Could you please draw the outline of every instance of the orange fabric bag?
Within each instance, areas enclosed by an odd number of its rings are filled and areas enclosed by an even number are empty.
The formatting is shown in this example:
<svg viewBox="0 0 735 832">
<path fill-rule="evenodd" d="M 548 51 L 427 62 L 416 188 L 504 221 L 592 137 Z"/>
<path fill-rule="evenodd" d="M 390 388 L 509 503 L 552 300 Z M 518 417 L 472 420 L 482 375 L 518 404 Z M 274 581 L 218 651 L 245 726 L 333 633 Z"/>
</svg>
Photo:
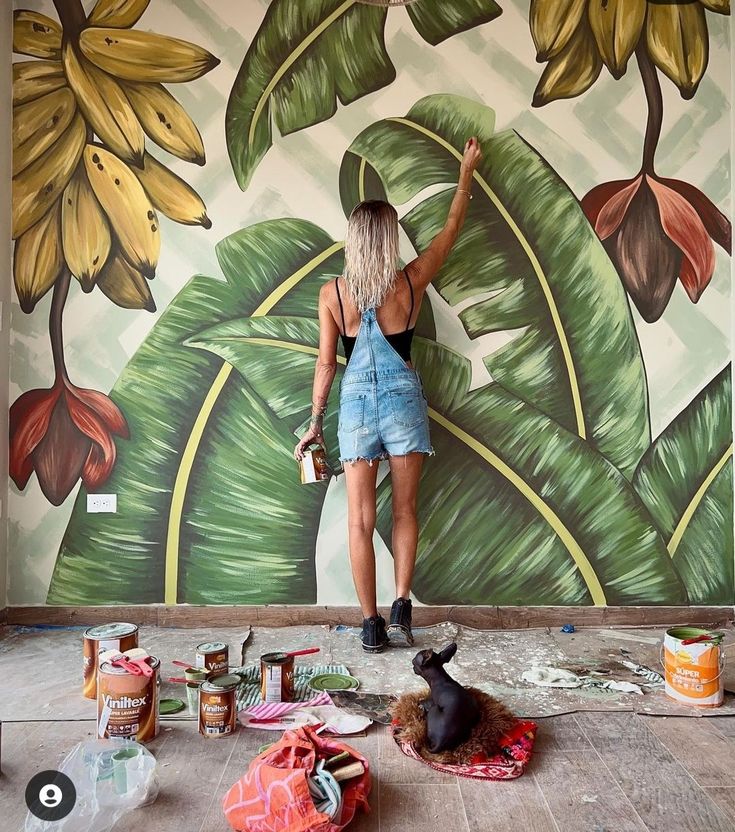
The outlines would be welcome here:
<svg viewBox="0 0 735 832">
<path fill-rule="evenodd" d="M 370 787 L 369 762 L 359 752 L 338 740 L 317 735 L 311 725 L 295 730 L 285 732 L 277 743 L 257 756 L 251 763 L 246 774 L 230 788 L 223 800 L 223 809 L 229 825 L 238 832 L 336 832 L 345 828 L 352 821 L 359 805 L 365 811 L 369 811 L 368 798 Z M 328 758 L 347 750 L 355 760 L 362 762 L 365 769 L 364 774 L 341 783 L 342 791 L 341 809 L 333 820 L 317 810 L 310 794 L 307 777 L 313 772 L 317 758 Z"/>
</svg>

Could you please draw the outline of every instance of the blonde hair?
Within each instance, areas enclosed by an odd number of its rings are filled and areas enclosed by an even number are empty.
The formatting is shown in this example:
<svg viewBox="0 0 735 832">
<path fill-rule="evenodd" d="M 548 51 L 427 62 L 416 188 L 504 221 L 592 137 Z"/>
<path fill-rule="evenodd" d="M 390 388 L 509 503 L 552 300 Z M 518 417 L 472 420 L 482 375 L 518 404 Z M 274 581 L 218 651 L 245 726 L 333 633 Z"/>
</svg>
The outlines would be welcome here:
<svg viewBox="0 0 735 832">
<path fill-rule="evenodd" d="M 344 276 L 350 296 L 360 313 L 369 308 L 381 306 L 395 282 L 399 254 L 398 219 L 397 211 L 387 202 L 375 200 L 359 203 L 353 210 L 349 218 L 345 247 L 345 259 Z"/>
</svg>

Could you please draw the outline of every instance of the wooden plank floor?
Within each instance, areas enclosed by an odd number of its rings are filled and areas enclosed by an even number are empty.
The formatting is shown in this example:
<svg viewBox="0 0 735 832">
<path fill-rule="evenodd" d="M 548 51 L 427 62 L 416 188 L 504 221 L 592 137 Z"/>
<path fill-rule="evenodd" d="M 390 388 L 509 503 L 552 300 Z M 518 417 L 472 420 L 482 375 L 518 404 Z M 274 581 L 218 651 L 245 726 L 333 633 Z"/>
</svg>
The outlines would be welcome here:
<svg viewBox="0 0 735 832">
<path fill-rule="evenodd" d="M 486 832 L 517 829 L 527 832 L 666 832 L 735 832 L 735 717 L 696 718 L 639 716 L 628 713 L 585 713 L 540 719 L 537 751 L 526 776 L 508 783 L 481 783 L 445 776 L 400 755 L 385 728 L 377 727 L 350 742 L 370 759 L 373 770 L 372 813 L 359 817 L 350 828 L 354 832 Z M 194 723 L 164 723 L 160 736 L 150 746 L 159 760 L 160 796 L 153 805 L 128 815 L 115 827 L 115 832 L 136 832 L 142 828 L 165 832 L 228 832 L 220 806 L 223 795 L 245 770 L 260 745 L 275 738 L 272 733 L 241 730 L 234 739 L 206 741 L 197 735 Z M 79 722 L 4 723 L 3 727 L 0 808 L 3 831 L 22 832 L 25 814 L 23 791 L 33 773 L 55 767 L 75 742 L 93 736 L 94 722 Z"/>
</svg>

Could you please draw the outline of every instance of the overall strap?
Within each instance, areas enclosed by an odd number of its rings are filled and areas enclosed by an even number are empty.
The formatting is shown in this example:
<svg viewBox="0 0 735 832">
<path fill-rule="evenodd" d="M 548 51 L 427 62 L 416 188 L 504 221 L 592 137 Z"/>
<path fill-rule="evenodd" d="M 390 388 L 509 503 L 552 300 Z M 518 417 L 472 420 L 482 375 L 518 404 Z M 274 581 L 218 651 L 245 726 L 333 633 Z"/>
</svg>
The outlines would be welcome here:
<svg viewBox="0 0 735 832">
<path fill-rule="evenodd" d="M 339 277 L 337 277 L 335 281 L 336 290 L 342 319 L 343 331 L 343 335 L 347 336 L 346 335 L 346 329 L 344 313 L 342 301 L 339 288 Z"/>
<path fill-rule="evenodd" d="M 409 288 L 411 297 L 411 304 L 406 329 L 408 329 L 410 323 L 414 308 L 414 294 L 413 289 L 409 275 L 407 269 L 404 269 L 404 274 L 408 283 Z"/>
</svg>

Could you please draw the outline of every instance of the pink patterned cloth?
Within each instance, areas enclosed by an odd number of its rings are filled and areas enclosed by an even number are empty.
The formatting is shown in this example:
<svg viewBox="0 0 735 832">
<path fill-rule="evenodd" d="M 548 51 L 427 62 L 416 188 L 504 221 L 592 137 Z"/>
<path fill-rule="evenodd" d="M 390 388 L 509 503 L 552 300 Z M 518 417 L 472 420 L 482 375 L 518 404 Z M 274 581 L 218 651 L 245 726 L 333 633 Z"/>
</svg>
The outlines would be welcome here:
<svg viewBox="0 0 735 832">
<path fill-rule="evenodd" d="M 307 701 L 297 702 L 263 703 L 245 708 L 244 713 L 258 720 L 274 720 L 279 718 L 284 715 L 304 707 L 327 705 L 331 705 L 332 701 L 328 693 L 322 692 Z"/>
<path fill-rule="evenodd" d="M 405 755 L 439 771 L 460 777 L 483 780 L 505 780 L 520 777 L 525 771 L 531 757 L 537 729 L 537 723 L 519 720 L 514 727 L 499 741 L 500 749 L 498 753 L 490 757 L 474 760 L 466 765 L 453 765 L 434 762 L 420 755 L 412 743 L 402 741 L 397 737 L 396 725 L 393 732 L 394 738 L 400 749 Z"/>
</svg>

